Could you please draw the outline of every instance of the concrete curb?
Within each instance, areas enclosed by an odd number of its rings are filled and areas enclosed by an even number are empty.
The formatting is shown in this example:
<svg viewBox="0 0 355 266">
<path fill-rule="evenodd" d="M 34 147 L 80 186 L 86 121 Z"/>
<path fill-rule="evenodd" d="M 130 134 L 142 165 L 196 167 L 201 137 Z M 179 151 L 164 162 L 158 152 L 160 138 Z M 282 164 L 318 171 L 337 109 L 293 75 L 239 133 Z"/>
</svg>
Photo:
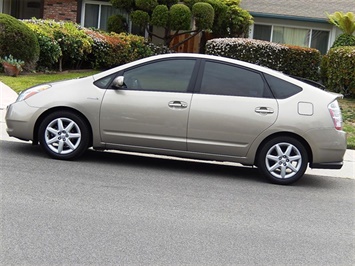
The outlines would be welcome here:
<svg viewBox="0 0 355 266">
<path fill-rule="evenodd" d="M 341 170 L 334 170 L 312 169 L 308 168 L 305 174 L 313 175 L 317 175 L 335 177 L 355 179 L 355 150 L 347 150 L 344 159 L 344 164 Z M 6 112 L 6 107 L 10 104 L 16 101 L 17 95 L 11 88 L 4 84 L 0 80 L 0 139 L 8 141 L 21 141 L 14 138 L 8 136 L 6 132 L 5 116 Z"/>
</svg>

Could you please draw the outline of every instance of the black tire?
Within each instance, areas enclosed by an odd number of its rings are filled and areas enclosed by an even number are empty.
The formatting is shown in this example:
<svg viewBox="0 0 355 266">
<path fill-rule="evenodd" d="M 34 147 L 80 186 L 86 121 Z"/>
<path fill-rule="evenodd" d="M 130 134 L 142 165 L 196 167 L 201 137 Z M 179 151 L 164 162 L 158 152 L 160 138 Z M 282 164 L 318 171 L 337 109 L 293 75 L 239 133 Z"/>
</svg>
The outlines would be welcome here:
<svg viewBox="0 0 355 266">
<path fill-rule="evenodd" d="M 272 183 L 286 185 L 294 183 L 302 177 L 307 168 L 308 162 L 308 154 L 303 144 L 295 138 L 289 137 L 277 137 L 266 142 L 261 149 L 258 156 L 257 165 L 262 174 L 268 178 Z"/>
<path fill-rule="evenodd" d="M 39 141 L 42 148 L 49 156 L 55 159 L 69 160 L 76 159 L 83 155 L 88 148 L 90 139 L 89 132 L 90 132 L 88 127 L 84 120 L 78 115 L 69 111 L 57 111 L 50 114 L 46 117 L 44 119 L 40 125 L 39 130 Z"/>
</svg>

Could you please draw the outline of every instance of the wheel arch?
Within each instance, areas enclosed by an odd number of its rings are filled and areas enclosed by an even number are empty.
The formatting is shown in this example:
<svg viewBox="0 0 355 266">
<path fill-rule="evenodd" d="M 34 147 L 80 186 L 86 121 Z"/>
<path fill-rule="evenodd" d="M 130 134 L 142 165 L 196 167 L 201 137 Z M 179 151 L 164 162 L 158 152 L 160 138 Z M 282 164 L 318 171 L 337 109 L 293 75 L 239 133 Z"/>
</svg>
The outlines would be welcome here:
<svg viewBox="0 0 355 266">
<path fill-rule="evenodd" d="M 272 139 L 276 138 L 277 137 L 291 137 L 297 140 L 302 143 L 307 152 L 309 163 L 312 163 L 313 161 L 313 155 L 311 147 L 305 139 L 299 135 L 291 132 L 279 132 L 268 136 L 260 143 L 257 149 L 256 154 L 254 161 L 254 165 L 256 165 L 258 161 L 260 153 L 260 151 L 265 144 Z"/>
<path fill-rule="evenodd" d="M 89 145 L 92 146 L 93 144 L 93 132 L 92 127 L 89 121 L 84 114 L 73 108 L 67 107 L 56 107 L 49 109 L 44 112 L 40 115 L 36 121 L 34 128 L 33 135 L 33 145 L 37 145 L 39 141 L 38 134 L 39 136 L 39 128 L 41 124 L 45 117 L 54 112 L 59 111 L 69 111 L 81 117 L 85 122 L 88 127 L 90 135 L 89 138 Z"/>
</svg>

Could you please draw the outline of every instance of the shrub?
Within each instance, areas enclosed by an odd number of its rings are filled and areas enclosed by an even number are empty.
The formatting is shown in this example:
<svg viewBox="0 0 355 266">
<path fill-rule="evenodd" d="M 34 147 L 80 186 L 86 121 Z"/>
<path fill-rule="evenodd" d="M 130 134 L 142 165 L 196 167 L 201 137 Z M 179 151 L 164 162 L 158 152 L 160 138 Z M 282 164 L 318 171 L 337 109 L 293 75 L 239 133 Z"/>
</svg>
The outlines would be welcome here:
<svg viewBox="0 0 355 266">
<path fill-rule="evenodd" d="M 327 82 L 326 84 L 328 89 L 332 90 L 332 91 L 341 93 L 347 96 L 351 95 L 355 95 L 355 47 L 350 46 L 344 47 L 332 48 L 328 53 L 326 59 L 328 63 L 326 63 Z"/>
<path fill-rule="evenodd" d="M 208 29 L 212 27 L 213 26 L 214 18 L 214 10 L 212 6 L 210 4 L 201 2 L 202 3 L 196 3 L 194 6 L 193 4 L 192 13 L 195 18 L 195 24 L 198 29 Z"/>
<path fill-rule="evenodd" d="M 283 64 L 282 57 L 286 53 L 287 47 L 279 44 L 262 41 L 255 40 L 242 38 L 221 38 L 219 39 L 213 39 L 208 41 L 206 47 L 206 53 L 214 55 L 227 57 L 236 59 L 271 68 L 277 70 L 281 71 Z"/>
<path fill-rule="evenodd" d="M 283 61 L 283 66 L 281 71 L 290 75 L 301 77 L 316 81 L 319 81 L 320 77 L 319 69 L 321 62 L 321 54 L 318 50 L 311 48 L 302 47 L 296 46 L 286 45 L 288 48 L 284 56 Z"/>
<path fill-rule="evenodd" d="M 314 49 L 284 45 L 263 41 L 240 38 L 223 38 L 219 39 L 213 39 L 208 41 L 206 47 L 206 53 L 214 55 L 223 56 L 240 60 L 267 67 L 283 72 L 290 75 L 294 75 L 313 80 L 318 81 L 319 77 L 318 71 L 321 59 L 320 52 Z"/>
<path fill-rule="evenodd" d="M 145 57 L 152 55 L 155 53 L 147 43 L 143 37 L 122 33 L 118 34 L 113 32 L 109 33 L 97 30 L 84 28 L 72 22 L 56 22 L 52 20 L 43 20 L 31 19 L 24 22 L 37 34 L 41 48 L 39 69 L 54 69 L 58 62 L 63 62 L 63 67 L 68 68 L 76 68 L 81 67 L 81 65 L 105 69 L 133 61 Z"/>
<path fill-rule="evenodd" d="M 59 22 L 58 25 L 60 27 L 55 27 L 54 32 L 54 37 L 58 42 L 61 48 L 63 54 L 62 58 L 64 67 L 74 68 L 78 68 L 80 66 L 81 62 L 85 60 L 87 55 L 91 53 L 91 49 L 92 39 L 87 36 L 80 26 L 74 23 L 70 22 Z"/>
<path fill-rule="evenodd" d="M 92 48 L 92 53 L 88 56 L 88 61 L 93 68 L 110 68 L 119 65 L 124 64 L 148 56 L 153 55 L 153 52 L 148 45 L 146 45 L 144 38 L 139 36 L 121 33 L 121 34 L 110 33 L 110 34 L 103 32 L 85 29 L 86 34 L 91 37 L 93 41 Z"/>
<path fill-rule="evenodd" d="M 92 46 L 92 51 L 89 55 L 87 59 L 88 63 L 95 69 L 108 68 L 119 65 L 123 63 L 125 59 L 125 53 L 121 52 L 127 50 L 127 44 L 118 38 L 113 35 L 113 33 L 109 34 L 103 32 L 91 30 L 89 29 L 85 29 L 86 34 L 91 37 L 93 41 Z"/>
<path fill-rule="evenodd" d="M 121 40 L 127 44 L 126 51 L 124 52 L 125 56 L 123 63 L 127 63 L 130 62 L 146 57 L 150 56 L 153 54 L 152 52 L 146 44 L 144 38 L 140 36 L 129 34 L 122 33 L 116 36 L 116 37 Z"/>
<path fill-rule="evenodd" d="M 182 4 L 174 4 L 170 9 L 170 21 L 171 25 L 170 25 L 172 30 L 188 30 L 190 29 L 191 21 L 191 17 L 192 15 L 190 10 L 186 5 Z"/>
<path fill-rule="evenodd" d="M 149 44 L 146 44 L 151 51 L 152 53 L 152 55 L 167 54 L 171 53 L 175 53 L 175 51 L 174 50 L 170 50 L 169 47 L 162 45 L 156 45 L 152 43 L 147 43 Z"/>
<path fill-rule="evenodd" d="M 156 26 L 161 27 L 166 27 L 164 26 L 168 25 L 169 17 L 169 11 L 167 6 L 165 5 L 160 5 L 156 6 L 152 13 L 151 19 L 151 23 Z"/>
<path fill-rule="evenodd" d="M 56 22 L 49 23 L 51 22 L 46 20 L 47 24 L 42 20 L 32 19 L 30 20 L 25 20 L 23 21 L 36 35 L 39 43 L 40 51 L 38 63 L 37 68 L 41 70 L 44 69 L 53 69 L 57 64 L 59 59 L 62 55 L 62 51 L 60 45 L 54 37 L 54 32 L 52 28 L 51 29 L 51 24 Z"/>
<path fill-rule="evenodd" d="M 108 18 L 107 27 L 108 32 L 113 32 L 117 33 L 126 32 L 128 31 L 128 25 L 126 19 L 121 15 L 113 15 Z"/>
<path fill-rule="evenodd" d="M 91 52 L 92 39 L 86 35 L 82 28 L 78 24 L 71 22 L 57 22 L 53 20 L 39 20 L 33 19 L 25 22 L 36 25 L 38 26 L 32 26 L 34 31 L 38 32 L 42 35 L 49 37 L 53 42 L 49 44 L 50 40 L 47 38 L 43 38 L 42 43 L 44 46 L 44 50 L 50 50 L 43 56 L 51 59 L 52 61 L 56 61 L 60 52 L 58 49 L 58 44 L 62 53 L 59 58 L 61 64 L 60 69 L 61 71 L 62 66 L 66 68 L 77 68 L 80 66 L 81 62 L 85 60 L 87 55 Z M 51 51 L 55 53 L 54 55 L 50 55 Z"/>
<path fill-rule="evenodd" d="M 344 46 L 355 46 L 355 36 L 347 34 L 342 34 L 337 37 L 332 46 L 332 48 L 334 48 Z"/>
<path fill-rule="evenodd" d="M 24 69 L 30 70 L 34 69 L 39 56 L 39 45 L 36 36 L 24 23 L 9 15 L 4 14 L 0 14 L 0 57 L 11 55 L 17 59 L 25 61 Z"/>
</svg>

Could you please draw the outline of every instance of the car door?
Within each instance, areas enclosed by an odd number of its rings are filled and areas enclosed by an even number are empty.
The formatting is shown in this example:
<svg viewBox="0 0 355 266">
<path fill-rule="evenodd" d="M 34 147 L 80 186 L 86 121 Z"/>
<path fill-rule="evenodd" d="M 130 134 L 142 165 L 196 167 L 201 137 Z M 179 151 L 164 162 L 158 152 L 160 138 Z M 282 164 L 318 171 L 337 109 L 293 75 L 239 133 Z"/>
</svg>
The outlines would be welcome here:
<svg viewBox="0 0 355 266">
<path fill-rule="evenodd" d="M 100 117 L 101 140 L 106 143 L 151 148 L 181 150 L 186 151 L 187 122 L 192 95 L 191 90 L 191 78 L 194 71 L 196 59 L 170 59 L 151 62 L 125 70 L 123 74 L 124 80 L 124 87 L 119 89 L 108 89 L 103 99 Z"/>
<path fill-rule="evenodd" d="M 262 75 L 258 72 L 232 64 L 223 63 L 215 61 L 206 61 L 202 70 L 198 84 L 199 92 L 194 94 L 192 99 L 188 127 L 188 151 L 202 153 L 214 154 L 237 157 L 245 157 L 251 144 L 259 134 L 272 125 L 276 120 L 278 113 L 278 103 L 273 97 Z"/>
</svg>

